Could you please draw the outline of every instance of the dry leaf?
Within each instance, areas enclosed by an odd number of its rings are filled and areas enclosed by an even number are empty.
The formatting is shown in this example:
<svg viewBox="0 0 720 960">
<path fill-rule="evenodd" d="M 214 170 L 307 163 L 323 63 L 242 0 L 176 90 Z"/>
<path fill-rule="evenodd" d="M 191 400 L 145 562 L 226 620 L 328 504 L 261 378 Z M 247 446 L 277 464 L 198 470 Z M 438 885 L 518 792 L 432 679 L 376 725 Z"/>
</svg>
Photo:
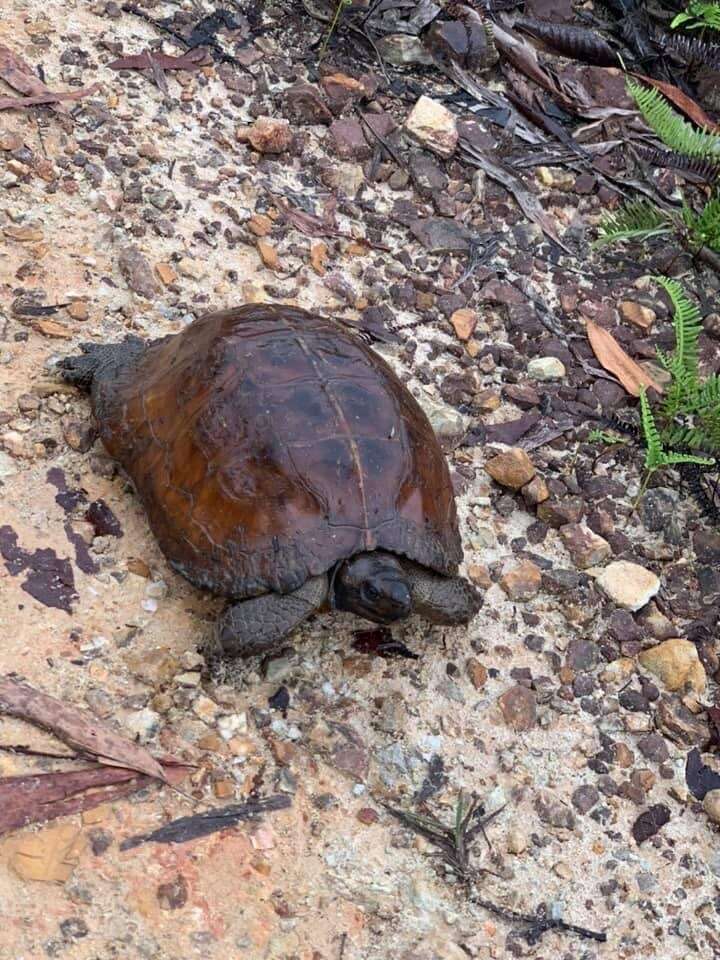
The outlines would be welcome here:
<svg viewBox="0 0 720 960">
<path fill-rule="evenodd" d="M 647 374 L 645 370 L 628 355 L 612 334 L 592 321 L 587 319 L 586 325 L 589 342 L 598 360 L 604 369 L 614 374 L 628 393 L 635 397 L 639 396 L 641 386 L 652 388 L 662 394 L 662 388 Z"/>
<path fill-rule="evenodd" d="M 635 73 L 631 75 L 656 88 L 669 100 L 690 119 L 702 128 L 706 128 L 712 132 L 720 132 L 720 125 L 714 123 L 701 107 L 693 100 L 677 87 L 667 82 L 654 79 L 644 75 Z"/>
<path fill-rule="evenodd" d="M 16 847 L 10 862 L 13 869 L 22 879 L 63 883 L 68 880 L 77 864 L 83 844 L 83 839 L 78 828 L 71 824 L 60 824 L 46 829 L 36 834 L 30 834 L 21 838 Z"/>
<path fill-rule="evenodd" d="M 211 60 L 206 50 L 199 48 L 195 48 L 180 56 L 172 56 L 157 52 L 146 51 L 140 54 L 122 57 L 108 64 L 109 68 L 114 70 L 129 69 L 152 69 L 154 64 L 162 70 L 181 70 L 192 71 L 199 70 L 205 65 L 209 64 Z"/>
<path fill-rule="evenodd" d="M 45 96 L 51 93 L 44 83 L 37 77 L 29 65 L 5 45 L 0 44 L 0 78 L 16 90 L 28 96 Z M 60 103 L 53 103 L 53 108 L 56 112 L 69 113 L 68 108 Z"/>
<path fill-rule="evenodd" d="M 28 107 L 39 105 L 57 105 L 62 101 L 68 100 L 72 101 L 80 99 L 96 92 L 101 88 L 99 82 L 87 87 L 81 88 L 75 91 L 59 92 L 49 92 L 29 97 L 0 97 L 0 110 L 13 109 L 24 109 Z"/>
<path fill-rule="evenodd" d="M 76 750 L 96 757 L 101 763 L 129 768 L 167 783 L 166 773 L 146 749 L 107 728 L 90 715 L 79 710 L 10 677 L 0 675 L 0 711 L 30 722 L 49 730 Z"/>
</svg>

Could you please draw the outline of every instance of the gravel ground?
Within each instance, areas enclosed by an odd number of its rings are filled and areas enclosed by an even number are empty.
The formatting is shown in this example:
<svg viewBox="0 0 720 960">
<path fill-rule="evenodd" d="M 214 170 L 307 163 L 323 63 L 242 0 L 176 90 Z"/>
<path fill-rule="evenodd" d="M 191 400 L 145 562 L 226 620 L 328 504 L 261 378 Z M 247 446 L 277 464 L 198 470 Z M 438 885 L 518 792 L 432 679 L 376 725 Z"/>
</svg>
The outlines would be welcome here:
<svg viewBox="0 0 720 960">
<path fill-rule="evenodd" d="M 452 136 L 486 147 L 497 142 L 498 130 L 442 109 L 408 133 L 407 117 L 422 94 L 439 101 L 452 90 L 431 67 L 392 68 L 390 91 L 373 57 L 348 38 L 332 47 L 319 74 L 316 42 L 325 28 L 298 4 L 237 4 L 218 41 L 237 63 L 212 61 L 196 71 L 117 71 L 107 64 L 164 38 L 157 28 L 115 3 L 8 1 L 0 25 L 0 42 L 43 72 L 51 90 L 101 85 L 78 103 L 0 113 L 0 518 L 0 669 L 93 713 L 155 751 L 179 755 L 198 765 L 179 793 L 154 788 L 86 813 L 13 833 L 0 842 L 1 958 L 276 958 L 304 960 L 457 960 L 514 956 L 574 958 L 647 957 L 657 960 L 720 956 L 718 827 L 684 780 L 689 749 L 710 750 L 716 690 L 720 536 L 677 485 L 650 487 L 635 510 L 642 458 L 633 445 L 589 445 L 587 421 L 625 406 L 624 390 L 600 371 L 584 336 L 584 320 L 595 319 L 647 365 L 670 336 L 667 301 L 646 281 L 647 265 L 588 262 L 587 231 L 615 197 L 597 180 L 552 165 L 523 173 L 572 254 L 563 253 L 522 216 L 509 193 L 460 160 Z M 348 615 L 317 616 L 274 655 L 208 672 L 199 651 L 222 604 L 172 573 L 151 536 L 140 504 L 95 439 L 87 399 L 58 380 L 53 363 L 83 342 L 175 333 L 204 311 L 250 301 L 292 303 L 342 317 L 369 332 L 429 413 L 453 467 L 465 547 L 465 571 L 485 592 L 484 608 L 466 629 L 433 628 L 415 619 L 392 631 L 404 649 L 378 655 L 378 634 Z M 490 821 L 471 847 L 476 896 L 527 915 L 544 903 L 552 916 L 607 935 L 605 944 L 553 929 L 534 944 L 525 924 L 482 909 L 427 841 L 390 816 L 385 804 L 452 822 L 460 793 L 478 796 Z M 241 801 L 257 791 L 289 795 L 290 808 L 186 844 L 120 848 L 122 840 L 210 806 Z M 705 307 L 704 358 L 717 363 L 716 277 L 687 277 Z M 173 16 L 180 33 L 213 9 L 210 4 L 157 2 L 141 7 L 151 17 Z M 55 761 L 0 751 L 2 776 L 58 768 Z M 2 719 L 2 744 L 58 745 L 20 722 Z M 612 100 L 618 73 L 582 68 Z M 493 259 L 476 260 L 492 239 L 499 245 Z M 165 35 L 165 53 L 183 52 Z"/>
</svg>

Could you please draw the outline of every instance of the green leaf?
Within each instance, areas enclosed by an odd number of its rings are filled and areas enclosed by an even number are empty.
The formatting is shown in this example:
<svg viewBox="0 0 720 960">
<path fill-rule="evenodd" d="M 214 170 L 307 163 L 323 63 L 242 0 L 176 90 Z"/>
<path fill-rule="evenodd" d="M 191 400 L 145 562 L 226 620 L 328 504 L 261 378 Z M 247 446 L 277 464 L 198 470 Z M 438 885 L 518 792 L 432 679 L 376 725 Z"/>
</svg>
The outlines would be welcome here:
<svg viewBox="0 0 720 960">
<path fill-rule="evenodd" d="M 629 240 L 643 240 L 655 236 L 664 235 L 673 232 L 674 227 L 672 215 L 668 214 L 654 206 L 652 202 L 643 199 L 626 203 L 614 213 L 606 215 L 600 222 L 598 229 L 599 234 L 594 246 L 598 247 L 610 243 Z"/>
<path fill-rule="evenodd" d="M 698 128 L 684 119 L 658 90 L 644 85 L 629 77 L 626 82 L 628 91 L 635 101 L 647 124 L 669 148 L 691 156 L 716 157 L 720 155 L 720 136 Z"/>
</svg>

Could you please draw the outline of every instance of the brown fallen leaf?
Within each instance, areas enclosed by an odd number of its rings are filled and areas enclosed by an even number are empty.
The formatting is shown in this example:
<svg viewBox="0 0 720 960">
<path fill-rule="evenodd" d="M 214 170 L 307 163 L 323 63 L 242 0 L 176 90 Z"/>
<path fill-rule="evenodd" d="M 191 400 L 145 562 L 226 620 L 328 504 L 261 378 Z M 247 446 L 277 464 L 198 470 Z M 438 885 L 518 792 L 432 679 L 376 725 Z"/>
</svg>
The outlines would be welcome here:
<svg viewBox="0 0 720 960">
<path fill-rule="evenodd" d="M 639 364 L 632 359 L 620 345 L 612 334 L 591 320 L 587 320 L 586 325 L 589 342 L 598 360 L 604 369 L 614 374 L 628 393 L 635 397 L 639 396 L 641 387 L 651 387 L 659 393 L 663 392 L 661 386 L 653 380 Z"/>
<path fill-rule="evenodd" d="M 18 55 L 5 45 L 0 44 L 0 78 L 15 90 L 26 95 L 26 98 L 0 98 L 0 109 L 20 108 L 48 102 L 56 112 L 68 114 L 69 110 L 61 101 L 67 99 L 78 99 L 99 88 L 99 83 L 81 90 L 59 93 L 54 93 L 39 79 L 31 67 Z"/>
<path fill-rule="evenodd" d="M 154 782 L 149 776 L 138 775 L 137 771 L 116 767 L 96 767 L 86 770 L 11 777 L 0 779 L 0 835 L 33 823 L 42 823 L 64 816 L 89 810 L 100 805 L 134 793 Z M 168 780 L 174 784 L 182 780 L 189 768 L 182 765 L 169 765 L 164 772 Z"/>
<path fill-rule="evenodd" d="M 78 828 L 70 823 L 55 825 L 40 832 L 22 837 L 17 845 L 10 861 L 13 869 L 22 879 L 49 882 L 64 883 L 69 879 L 77 863 L 84 844 L 84 840 Z"/>
<path fill-rule="evenodd" d="M 656 88 L 681 111 L 690 119 L 702 128 L 706 128 L 711 132 L 720 132 L 720 126 L 711 119 L 699 104 L 677 87 L 665 81 L 657 80 L 642 74 L 632 73 L 634 77 Z"/>
<path fill-rule="evenodd" d="M 115 70 L 128 69 L 152 69 L 154 63 L 162 70 L 177 70 L 196 71 L 211 62 L 211 58 L 205 49 L 195 48 L 180 56 L 173 56 L 157 52 L 144 51 L 143 53 L 119 58 L 111 62 L 108 67 Z"/>
<path fill-rule="evenodd" d="M 52 732 L 75 750 L 94 757 L 103 764 L 128 768 L 168 783 L 166 772 L 145 748 L 112 731 L 90 715 L 8 676 L 0 676 L 0 712 L 31 722 Z"/>
<path fill-rule="evenodd" d="M 514 27 L 544 43 L 553 50 L 569 58 L 600 66 L 620 66 L 619 58 L 602 36 L 595 30 L 588 28 L 549 21 L 538 20 L 530 17 L 521 16 L 514 21 Z"/>
<path fill-rule="evenodd" d="M 56 105 L 62 101 L 71 100 L 77 100 L 92 94 L 100 89 L 100 83 L 95 84 L 74 91 L 56 92 L 49 91 L 44 94 L 26 97 L 0 97 L 0 110 L 15 109 L 24 109 L 33 106 L 46 104 L 51 105 Z"/>
</svg>

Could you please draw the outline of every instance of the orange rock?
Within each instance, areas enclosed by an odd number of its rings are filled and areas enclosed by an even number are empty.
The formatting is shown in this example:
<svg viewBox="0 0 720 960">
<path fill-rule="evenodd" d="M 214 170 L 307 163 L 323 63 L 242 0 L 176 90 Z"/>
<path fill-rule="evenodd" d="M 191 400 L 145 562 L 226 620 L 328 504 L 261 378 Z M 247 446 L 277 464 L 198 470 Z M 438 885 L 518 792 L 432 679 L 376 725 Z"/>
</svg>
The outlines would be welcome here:
<svg viewBox="0 0 720 960">
<path fill-rule="evenodd" d="M 17 133 L 5 131 L 0 134 L 0 150 L 5 151 L 14 151 L 23 147 L 23 139 Z"/>
<path fill-rule="evenodd" d="M 225 799 L 234 795 L 235 789 L 235 785 L 232 780 L 222 779 L 214 782 L 213 787 L 214 793 L 217 798 Z"/>
<path fill-rule="evenodd" d="M 468 568 L 468 576 L 474 583 L 483 588 L 487 589 L 492 585 L 492 581 L 490 577 L 489 572 L 486 566 L 479 564 L 471 564 Z"/>
<path fill-rule="evenodd" d="M 46 336 L 53 338 L 61 338 L 68 339 L 73 336 L 73 332 L 63 325 L 55 321 L 41 318 L 35 321 L 33 325 L 36 330 Z"/>
<path fill-rule="evenodd" d="M 155 271 L 158 277 L 165 286 L 169 286 L 170 284 L 174 283 L 177 278 L 176 274 L 172 267 L 167 263 L 162 262 L 155 265 Z"/>
<path fill-rule="evenodd" d="M 77 300 L 70 303 L 67 308 L 67 312 L 72 319 L 83 321 L 87 320 L 89 315 L 88 306 L 86 302 Z"/>
<path fill-rule="evenodd" d="M 538 593 L 541 585 L 541 573 L 540 568 L 530 561 L 523 561 L 513 569 L 504 575 L 500 582 L 502 588 L 511 600 L 520 601 L 531 599 Z"/>
<path fill-rule="evenodd" d="M 44 240 L 44 233 L 39 227 L 16 225 L 11 225 L 3 228 L 3 233 L 8 238 L 20 242 L 38 242 Z"/>
<path fill-rule="evenodd" d="M 472 684 L 475 689 L 482 689 L 485 685 L 487 681 L 488 675 L 487 669 L 475 658 L 469 658 L 466 665 L 469 678 Z"/>
<path fill-rule="evenodd" d="M 269 117 L 258 117 L 248 133 L 247 138 L 254 149 L 261 153 L 279 154 L 288 150 L 292 144 L 293 140 L 292 132 L 287 120 Z"/>
<path fill-rule="evenodd" d="M 450 321 L 459 339 L 464 340 L 468 340 L 474 331 L 478 321 L 477 313 L 473 310 L 468 308 L 460 308 L 451 315 Z"/>
<path fill-rule="evenodd" d="M 313 270 L 320 276 L 324 275 L 326 271 L 325 265 L 328 254 L 328 249 L 327 244 L 322 241 L 316 241 L 311 245 L 310 252 L 310 259 Z"/>
<path fill-rule="evenodd" d="M 272 231 L 272 222 L 268 216 L 258 213 L 254 213 L 248 221 L 248 229 L 254 234 L 259 237 L 265 237 Z"/>
<path fill-rule="evenodd" d="M 257 242 L 257 248 L 264 265 L 271 270 L 278 270 L 280 266 L 278 255 L 274 246 L 268 241 L 260 239 Z"/>
</svg>

